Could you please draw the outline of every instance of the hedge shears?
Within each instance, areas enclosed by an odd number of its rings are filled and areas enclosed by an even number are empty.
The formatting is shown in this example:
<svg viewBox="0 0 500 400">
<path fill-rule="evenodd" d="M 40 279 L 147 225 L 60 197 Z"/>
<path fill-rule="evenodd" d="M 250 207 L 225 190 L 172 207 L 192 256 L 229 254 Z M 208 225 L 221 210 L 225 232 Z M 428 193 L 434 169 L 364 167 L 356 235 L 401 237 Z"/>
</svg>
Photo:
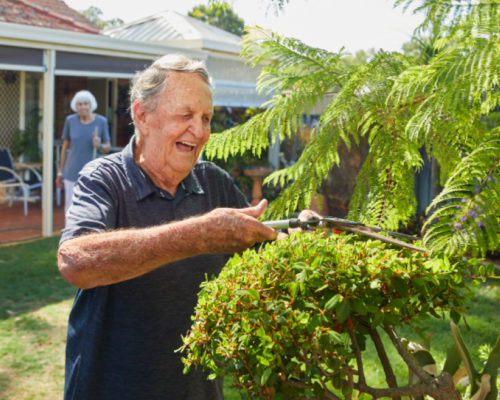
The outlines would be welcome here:
<svg viewBox="0 0 500 400">
<path fill-rule="evenodd" d="M 372 238 L 394 245 L 422 252 L 428 252 L 426 250 L 405 242 L 396 238 L 406 239 L 413 241 L 420 240 L 417 237 L 400 233 L 369 226 L 359 222 L 335 217 L 314 216 L 303 222 L 300 218 L 295 218 L 273 221 L 265 221 L 264 225 L 277 229 L 300 228 L 304 230 L 315 228 L 326 228 L 331 229 L 336 233 L 340 233 L 340 231 L 344 231 L 358 234 Z M 385 233 L 391 236 L 381 235 Z"/>
</svg>

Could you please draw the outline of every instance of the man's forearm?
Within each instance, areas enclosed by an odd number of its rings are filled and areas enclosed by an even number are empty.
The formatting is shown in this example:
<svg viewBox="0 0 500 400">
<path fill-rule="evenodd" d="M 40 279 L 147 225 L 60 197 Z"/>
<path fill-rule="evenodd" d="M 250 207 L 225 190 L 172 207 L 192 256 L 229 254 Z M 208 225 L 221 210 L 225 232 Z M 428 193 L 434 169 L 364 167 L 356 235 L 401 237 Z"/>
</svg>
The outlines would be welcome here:
<svg viewBox="0 0 500 400">
<path fill-rule="evenodd" d="M 261 201 L 258 205 L 242 209 L 219 208 L 203 215 L 150 228 L 121 230 L 86 235 L 63 242 L 58 251 L 58 267 L 63 277 L 70 283 L 81 288 L 88 288 L 116 283 L 140 276 L 162 265 L 201 254 L 218 253 L 232 253 L 242 251 L 250 247 L 257 242 L 276 239 L 278 233 L 273 229 L 266 226 L 257 220 L 267 205 L 267 201 Z"/>
<path fill-rule="evenodd" d="M 204 245 L 208 241 L 203 236 L 207 233 L 196 224 L 203 216 L 182 221 L 143 229 L 132 229 L 98 233 L 86 235 L 66 241 L 61 245 L 58 255 L 58 263 L 61 274 L 70 283 L 83 289 L 115 283 L 134 278 L 142 275 L 162 265 L 208 252 Z"/>
</svg>

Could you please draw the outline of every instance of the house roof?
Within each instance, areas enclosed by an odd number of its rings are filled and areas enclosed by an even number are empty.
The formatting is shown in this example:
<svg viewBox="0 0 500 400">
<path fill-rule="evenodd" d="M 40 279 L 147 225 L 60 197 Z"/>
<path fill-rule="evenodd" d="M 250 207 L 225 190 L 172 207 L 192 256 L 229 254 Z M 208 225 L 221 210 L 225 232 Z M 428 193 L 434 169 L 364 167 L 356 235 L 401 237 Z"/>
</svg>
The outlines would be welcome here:
<svg viewBox="0 0 500 400">
<path fill-rule="evenodd" d="M 220 51 L 239 54 L 240 50 L 240 37 L 194 18 L 169 10 L 168 10 L 143 18 L 103 32 L 106 35 L 117 38 L 135 41 L 158 43 L 170 45 L 181 45 L 184 47 Z"/>
<path fill-rule="evenodd" d="M 99 28 L 77 11 L 67 6 L 65 2 L 61 0 L 0 0 L 0 22 L 4 22 L 27 25 L 42 27 L 61 30 L 97 34 L 101 33 Z"/>
</svg>

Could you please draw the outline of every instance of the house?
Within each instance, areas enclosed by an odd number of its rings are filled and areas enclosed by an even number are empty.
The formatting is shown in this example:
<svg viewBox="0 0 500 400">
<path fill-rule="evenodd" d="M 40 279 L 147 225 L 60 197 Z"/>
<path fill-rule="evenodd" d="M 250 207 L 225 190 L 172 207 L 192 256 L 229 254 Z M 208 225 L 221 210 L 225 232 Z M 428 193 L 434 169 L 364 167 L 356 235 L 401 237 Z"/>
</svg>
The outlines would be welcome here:
<svg viewBox="0 0 500 400">
<path fill-rule="evenodd" d="M 128 111 L 128 89 L 130 80 L 137 70 L 141 70 L 158 57 L 168 53 L 181 52 L 204 61 L 214 79 L 214 105 L 221 107 L 255 107 L 267 100 L 256 92 L 255 85 L 259 71 L 249 67 L 239 55 L 239 37 L 189 17 L 168 11 L 137 21 L 107 32 L 102 32 L 92 23 L 61 0 L 0 0 L 0 117 L 3 121 L 0 127 L 0 148 L 11 145 L 13 132 L 17 129 L 23 129 L 29 124 L 34 112 L 42 116 L 40 144 L 43 156 L 43 188 L 52 188 L 58 151 L 58 143 L 65 117 L 70 113 L 69 102 L 75 92 L 84 88 L 93 91 L 99 105 L 97 112 L 107 117 L 110 128 L 112 145 L 115 149 L 125 145 L 132 133 Z M 43 215 L 43 236 L 52 236 L 52 218 L 53 190 L 44 190 L 42 199 Z"/>
<path fill-rule="evenodd" d="M 268 99 L 256 92 L 256 83 L 260 70 L 248 67 L 240 56 L 240 37 L 191 17 L 183 15 L 171 10 L 169 10 L 102 32 L 106 35 L 113 38 L 149 44 L 171 46 L 206 52 L 210 55 L 206 60 L 206 64 L 215 82 L 214 99 L 214 106 L 245 107 L 258 107 Z"/>
</svg>

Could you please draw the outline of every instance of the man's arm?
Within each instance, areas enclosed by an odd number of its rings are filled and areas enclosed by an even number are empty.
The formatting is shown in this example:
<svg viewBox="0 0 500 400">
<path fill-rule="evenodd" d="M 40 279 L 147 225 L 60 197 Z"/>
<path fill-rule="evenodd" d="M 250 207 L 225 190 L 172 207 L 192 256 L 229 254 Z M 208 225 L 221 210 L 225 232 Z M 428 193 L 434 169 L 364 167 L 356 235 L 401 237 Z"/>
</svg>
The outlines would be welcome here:
<svg viewBox="0 0 500 400">
<path fill-rule="evenodd" d="M 120 282 L 140 276 L 162 265 L 197 255 L 215 253 L 232 253 L 242 251 L 258 242 L 276 239 L 277 233 L 274 229 L 267 227 L 257 220 L 267 206 L 267 201 L 261 201 L 257 206 L 241 209 L 219 208 L 204 215 L 149 228 L 121 230 L 85 235 L 62 242 L 58 254 L 58 267 L 64 279 L 79 288 L 86 289 Z"/>
</svg>

